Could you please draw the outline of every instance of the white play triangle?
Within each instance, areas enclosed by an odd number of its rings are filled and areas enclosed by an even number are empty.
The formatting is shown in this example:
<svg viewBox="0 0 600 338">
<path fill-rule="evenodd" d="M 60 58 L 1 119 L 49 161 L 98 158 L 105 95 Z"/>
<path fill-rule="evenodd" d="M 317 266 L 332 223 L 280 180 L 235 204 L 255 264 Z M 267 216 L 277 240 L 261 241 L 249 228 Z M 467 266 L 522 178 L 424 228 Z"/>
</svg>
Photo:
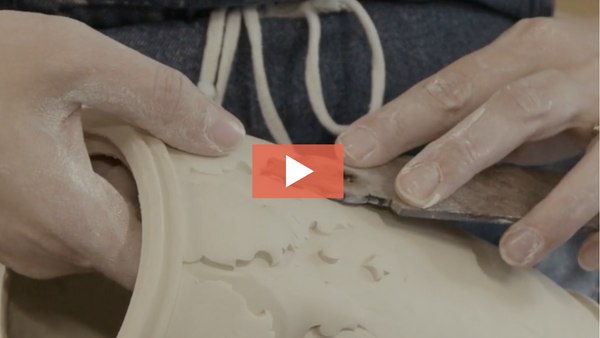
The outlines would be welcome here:
<svg viewBox="0 0 600 338">
<path fill-rule="evenodd" d="M 305 177 L 314 172 L 314 171 L 302 164 L 290 157 L 286 155 L 286 187 L 291 185 Z"/>
</svg>

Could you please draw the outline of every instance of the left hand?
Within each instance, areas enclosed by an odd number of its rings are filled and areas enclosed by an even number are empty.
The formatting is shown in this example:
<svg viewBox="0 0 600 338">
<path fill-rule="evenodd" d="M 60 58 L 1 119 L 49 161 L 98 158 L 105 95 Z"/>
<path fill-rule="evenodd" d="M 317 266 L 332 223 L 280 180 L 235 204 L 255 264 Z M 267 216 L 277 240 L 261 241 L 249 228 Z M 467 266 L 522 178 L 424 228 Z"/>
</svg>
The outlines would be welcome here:
<svg viewBox="0 0 600 338">
<path fill-rule="evenodd" d="M 599 101 L 599 46 L 598 19 L 555 17 L 522 20 L 488 46 L 462 58 L 418 84 L 379 110 L 356 121 L 337 140 L 344 145 L 346 163 L 357 167 L 368 167 L 380 165 L 417 146 L 430 142 L 399 174 L 396 181 L 396 190 L 402 199 L 413 206 L 427 208 L 445 199 L 479 172 L 504 159 L 526 159 L 529 164 L 539 164 L 573 154 L 572 150 L 586 151 L 582 159 L 547 197 L 505 233 L 500 243 L 501 254 L 508 263 L 517 266 L 532 266 L 569 238 L 583 225 L 599 213 L 599 154 L 598 137 L 593 137 L 592 130 L 598 123 Z M 588 270 L 598 269 L 598 236 L 597 232 L 585 242 L 579 252 L 579 265 Z M 544 144 L 552 146 L 549 152 L 541 153 Z"/>
</svg>

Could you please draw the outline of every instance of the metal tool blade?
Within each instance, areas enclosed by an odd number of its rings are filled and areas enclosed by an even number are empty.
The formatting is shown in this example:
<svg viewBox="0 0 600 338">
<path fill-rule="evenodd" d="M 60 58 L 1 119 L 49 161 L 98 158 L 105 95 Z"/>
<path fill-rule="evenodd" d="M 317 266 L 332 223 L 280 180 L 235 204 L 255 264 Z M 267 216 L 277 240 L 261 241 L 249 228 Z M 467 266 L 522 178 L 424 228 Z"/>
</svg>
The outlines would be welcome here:
<svg viewBox="0 0 600 338">
<path fill-rule="evenodd" d="M 408 156 L 402 156 L 382 166 L 364 169 L 359 168 L 345 167 L 344 197 L 341 201 L 348 204 L 369 204 L 391 208 L 399 216 L 415 218 L 457 221 L 480 222 L 509 225 L 517 221 L 527 214 L 532 208 L 545 198 L 563 177 L 564 173 L 559 172 L 504 165 L 496 165 L 476 175 L 466 184 L 449 197 L 438 204 L 426 209 L 416 208 L 404 203 L 398 196 L 395 190 L 395 179 L 401 169 L 412 158 Z M 593 219 L 585 226 L 598 229 L 598 218 Z"/>
</svg>

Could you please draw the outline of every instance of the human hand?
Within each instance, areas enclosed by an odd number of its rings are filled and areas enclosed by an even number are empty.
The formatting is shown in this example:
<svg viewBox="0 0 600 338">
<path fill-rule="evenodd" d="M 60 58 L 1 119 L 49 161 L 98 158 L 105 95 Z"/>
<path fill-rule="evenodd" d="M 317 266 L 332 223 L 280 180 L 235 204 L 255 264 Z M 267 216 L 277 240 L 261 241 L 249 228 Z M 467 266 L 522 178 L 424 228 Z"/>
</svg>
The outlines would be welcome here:
<svg viewBox="0 0 600 338">
<path fill-rule="evenodd" d="M 442 201 L 482 170 L 504 159 L 526 160 L 536 164 L 573 154 L 572 149 L 587 150 L 583 158 L 548 196 L 505 233 L 500 243 L 501 254 L 508 263 L 517 266 L 532 266 L 569 238 L 599 212 L 598 174 L 599 148 L 597 138 L 591 133 L 598 120 L 599 105 L 598 64 L 598 20 L 565 17 L 522 20 L 487 47 L 466 56 L 418 84 L 385 106 L 353 123 L 337 140 L 344 145 L 346 163 L 357 167 L 369 167 L 383 164 L 408 150 L 431 141 L 399 174 L 396 181 L 396 190 L 401 198 L 411 205 L 425 208 Z M 579 265 L 588 270 L 598 269 L 598 236 L 597 232 L 585 242 L 579 252 Z M 551 145 L 550 152 L 539 155 L 544 145 Z"/>
<path fill-rule="evenodd" d="M 0 262 L 19 273 L 34 278 L 42 279 L 95 270 L 129 288 L 133 288 L 139 263 L 141 234 L 135 212 L 114 187 L 94 172 L 85 147 L 80 117 L 82 105 L 91 106 L 116 115 L 148 131 L 176 148 L 198 154 L 216 156 L 225 154 L 237 146 L 244 133 L 243 126 L 235 117 L 204 97 L 194 85 L 180 73 L 148 58 L 104 36 L 81 23 L 65 18 L 0 10 L 0 157 Z"/>
</svg>

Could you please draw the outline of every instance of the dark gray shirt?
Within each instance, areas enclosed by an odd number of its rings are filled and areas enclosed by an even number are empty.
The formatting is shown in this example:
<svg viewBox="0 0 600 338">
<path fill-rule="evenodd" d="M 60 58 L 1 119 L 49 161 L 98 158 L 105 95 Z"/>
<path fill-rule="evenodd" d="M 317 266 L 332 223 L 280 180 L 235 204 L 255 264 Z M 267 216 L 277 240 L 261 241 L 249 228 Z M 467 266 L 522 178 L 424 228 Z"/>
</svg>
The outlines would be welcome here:
<svg viewBox="0 0 600 338">
<path fill-rule="evenodd" d="M 149 20 L 170 17 L 174 12 L 167 13 L 171 11 L 183 10 L 188 11 L 187 15 L 194 11 L 207 10 L 222 7 L 237 7 L 299 1 L 296 0 L 165 0 L 0 0 L 0 9 L 7 8 L 40 12 L 51 14 L 75 16 L 83 16 L 82 8 L 93 8 L 96 14 L 91 16 L 78 18 L 93 25 L 95 15 L 97 20 L 102 14 L 111 12 L 115 9 L 119 10 L 124 18 L 128 16 L 140 18 L 146 15 Z M 477 4 L 481 6 L 513 18 L 521 18 L 552 15 L 554 4 L 554 0 L 465 0 L 456 2 L 462 2 L 470 4 Z M 426 0 L 393 0 L 387 2 L 408 3 L 434 3 L 440 1 Z M 96 24 L 101 24 L 100 19 Z"/>
</svg>

